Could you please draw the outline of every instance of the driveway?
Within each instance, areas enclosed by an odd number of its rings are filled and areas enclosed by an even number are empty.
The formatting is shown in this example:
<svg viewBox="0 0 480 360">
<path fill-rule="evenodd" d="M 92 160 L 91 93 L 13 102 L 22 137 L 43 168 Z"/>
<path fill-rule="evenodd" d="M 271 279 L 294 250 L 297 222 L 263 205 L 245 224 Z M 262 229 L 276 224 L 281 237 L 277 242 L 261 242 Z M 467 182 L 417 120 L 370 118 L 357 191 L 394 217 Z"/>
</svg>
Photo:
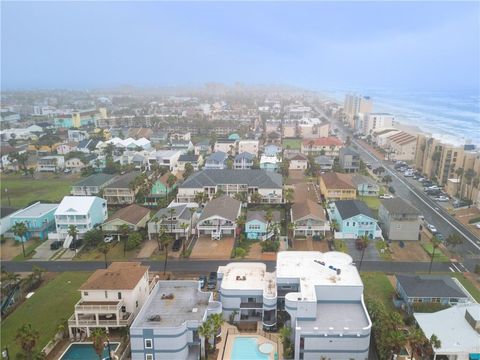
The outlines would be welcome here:
<svg viewBox="0 0 480 360">
<path fill-rule="evenodd" d="M 375 241 L 371 241 L 365 251 L 364 257 L 363 261 L 372 261 L 381 260 L 380 256 L 375 246 Z M 348 249 L 348 254 L 352 257 L 354 261 L 359 261 L 361 257 L 362 251 L 357 250 L 355 244 L 356 239 L 345 239 L 344 241 Z"/>
<path fill-rule="evenodd" d="M 50 250 L 50 246 L 53 241 L 52 240 L 48 240 L 46 241 L 45 241 L 37 247 L 35 249 L 35 253 L 32 257 L 33 260 L 47 261 L 48 260 L 60 249 L 54 250 Z M 59 248 L 63 250 L 63 247 Z"/>
<path fill-rule="evenodd" d="M 224 237 L 220 240 L 212 240 L 210 236 L 200 236 L 197 240 L 191 253 L 190 259 L 230 259 L 231 253 L 233 249 L 234 241 L 234 237 Z"/>
<path fill-rule="evenodd" d="M 293 250 L 298 251 L 318 251 L 325 252 L 329 251 L 328 246 L 328 244 L 326 240 L 317 241 L 313 241 L 312 237 L 309 236 L 305 239 L 297 239 L 299 240 L 294 239 L 293 242 Z"/>
</svg>

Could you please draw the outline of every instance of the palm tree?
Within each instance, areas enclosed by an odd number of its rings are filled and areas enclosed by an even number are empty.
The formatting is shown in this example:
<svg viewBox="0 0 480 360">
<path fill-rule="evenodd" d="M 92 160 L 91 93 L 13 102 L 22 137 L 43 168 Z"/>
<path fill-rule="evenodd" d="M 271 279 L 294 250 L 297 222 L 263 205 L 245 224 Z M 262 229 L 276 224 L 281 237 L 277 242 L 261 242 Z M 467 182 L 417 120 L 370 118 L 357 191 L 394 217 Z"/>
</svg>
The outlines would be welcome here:
<svg viewBox="0 0 480 360">
<path fill-rule="evenodd" d="M 212 333 L 212 322 L 208 319 L 202 323 L 203 324 L 198 327 L 198 332 L 199 336 L 203 337 L 204 341 L 204 346 L 203 346 L 205 353 L 205 360 L 208 360 L 209 339 Z"/>
<path fill-rule="evenodd" d="M 463 242 L 463 237 L 456 233 L 457 232 L 450 234 L 445 240 L 446 244 L 454 248 L 458 245 L 462 244 Z"/>
<path fill-rule="evenodd" d="M 411 359 L 413 360 L 414 356 L 415 355 L 419 352 L 420 348 L 428 341 L 422 331 L 418 328 L 415 328 L 410 330 L 410 332 L 408 336 L 408 342 L 410 343 L 411 351 Z"/>
<path fill-rule="evenodd" d="M 214 350 L 216 347 L 216 339 L 219 331 L 224 323 L 224 320 L 222 314 L 213 314 L 209 316 L 209 320 L 211 321 L 212 327 L 213 336 L 214 342 Z"/>
<path fill-rule="evenodd" d="M 251 202 L 254 203 L 260 203 L 262 200 L 262 196 L 257 192 L 253 192 L 250 197 Z"/>
<path fill-rule="evenodd" d="M 173 187 L 177 180 L 176 176 L 172 174 L 170 174 L 167 179 L 167 181 L 166 181 L 170 191 Z M 168 190 L 167 192 L 167 203 L 168 201 Z"/>
<path fill-rule="evenodd" d="M 181 229 L 184 230 L 184 238 L 182 242 L 183 254 L 184 257 L 186 253 L 186 248 L 185 250 L 187 240 L 187 236 L 186 231 L 189 226 L 187 223 L 181 223 L 180 226 Z"/>
<path fill-rule="evenodd" d="M 189 236 L 191 237 L 191 235 L 193 227 L 193 214 L 195 214 L 195 213 L 197 209 L 198 208 L 190 207 L 192 208 L 188 208 L 190 212 L 190 232 Z"/>
<path fill-rule="evenodd" d="M 474 170 L 470 168 L 471 169 L 467 169 L 464 174 L 466 184 L 470 187 L 471 187 L 472 192 L 473 190 L 472 181 L 475 176 L 477 175 L 475 171 Z M 467 190 L 467 198 L 468 196 L 468 188 Z"/>
<path fill-rule="evenodd" d="M 296 227 L 295 223 L 294 222 L 290 222 L 288 225 L 288 230 L 290 234 L 290 238 L 292 238 L 293 240 L 294 235 L 294 231 Z"/>
<path fill-rule="evenodd" d="M 24 237 L 26 234 L 28 230 L 24 222 L 17 222 L 12 228 L 12 230 L 15 236 L 18 236 L 22 245 L 23 254 L 24 258 L 26 257 L 25 248 L 25 243 L 24 245 L 25 240 Z"/>
<path fill-rule="evenodd" d="M 111 248 L 110 244 L 103 241 L 99 243 L 97 247 L 98 251 L 104 254 L 105 268 L 106 270 L 108 266 L 107 258 L 107 255 Z"/>
<path fill-rule="evenodd" d="M 76 249 L 76 238 L 78 233 L 77 229 L 75 225 L 69 225 L 67 234 L 72 237 L 72 242 L 74 246 L 75 251 Z"/>
<path fill-rule="evenodd" d="M 291 203 L 293 202 L 294 198 L 294 189 L 292 188 L 288 188 L 284 190 L 284 193 L 285 201 L 290 204 Z"/>
<path fill-rule="evenodd" d="M 366 248 L 368 247 L 370 241 L 368 235 L 364 234 L 366 235 L 361 236 L 359 240 L 356 240 L 360 242 L 360 243 L 362 250 L 360 262 L 358 270 L 360 272 L 363 261 L 364 256 Z"/>
<path fill-rule="evenodd" d="M 269 231 L 271 222 L 273 221 L 273 214 L 271 209 L 268 209 L 264 216 L 264 218 L 267 223 L 267 232 Z"/>
<path fill-rule="evenodd" d="M 33 274 L 35 279 L 39 281 L 41 281 L 43 279 L 43 275 L 46 271 L 46 270 L 40 267 L 34 265 L 32 268 Z"/>
<path fill-rule="evenodd" d="M 435 350 L 439 349 L 441 346 L 441 342 L 438 337 L 434 334 L 432 334 L 429 340 L 429 343 L 432 348 L 434 353 L 435 353 Z"/>
<path fill-rule="evenodd" d="M 23 324 L 17 331 L 15 338 L 16 341 L 20 346 L 27 359 L 33 359 L 32 354 L 33 350 L 35 347 L 40 335 L 38 331 L 32 328 L 32 324 Z"/>
<path fill-rule="evenodd" d="M 173 218 L 176 213 L 176 212 L 175 208 L 168 208 L 167 211 L 169 215 L 169 220 L 170 232 L 172 232 L 173 224 Z"/>
<path fill-rule="evenodd" d="M 124 256 L 125 258 L 126 251 L 126 247 L 128 236 L 130 231 L 130 227 L 126 224 L 121 224 L 118 229 L 121 235 L 122 238 L 123 236 L 124 245 L 123 250 Z"/>
<path fill-rule="evenodd" d="M 104 344 L 107 339 L 107 335 L 105 329 L 101 328 L 94 328 L 91 332 L 91 337 L 93 342 L 93 346 L 96 353 L 99 357 L 100 360 L 104 357 L 103 356 Z"/>
<path fill-rule="evenodd" d="M 171 244 L 173 240 L 171 236 L 168 234 L 164 233 L 161 238 L 161 243 L 165 250 L 165 254 L 164 267 L 163 273 L 165 276 L 166 272 L 168 257 L 168 249 Z"/>
<path fill-rule="evenodd" d="M 432 252 L 431 259 L 429 267 L 429 274 L 431 274 L 431 270 L 432 268 L 433 262 L 435 255 L 436 249 L 440 246 L 441 242 L 435 235 L 432 239 L 432 248 L 433 246 Z"/>
<path fill-rule="evenodd" d="M 282 341 L 283 346 L 284 354 L 286 358 L 290 358 L 289 353 L 290 355 L 291 349 L 290 351 L 291 343 L 291 328 L 288 326 L 284 326 L 280 329 L 279 336 L 281 343 Z"/>
</svg>

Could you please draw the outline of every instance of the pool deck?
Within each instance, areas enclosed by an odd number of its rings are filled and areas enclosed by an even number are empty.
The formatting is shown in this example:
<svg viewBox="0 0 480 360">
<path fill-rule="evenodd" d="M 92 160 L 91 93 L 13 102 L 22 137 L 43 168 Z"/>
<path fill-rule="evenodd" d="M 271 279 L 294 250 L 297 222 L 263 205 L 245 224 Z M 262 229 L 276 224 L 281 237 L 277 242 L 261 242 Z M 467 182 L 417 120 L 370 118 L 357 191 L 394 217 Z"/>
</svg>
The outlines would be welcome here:
<svg viewBox="0 0 480 360">
<path fill-rule="evenodd" d="M 217 360 L 224 360 L 230 359 L 232 354 L 234 341 L 236 337 L 242 337 L 257 338 L 257 344 L 260 345 L 264 343 L 270 343 L 273 347 L 273 351 L 269 355 L 269 360 L 274 360 L 274 354 L 278 351 L 277 347 L 277 343 L 266 338 L 262 336 L 257 333 L 239 333 L 236 327 L 226 324 L 222 334 L 222 341 L 218 344 L 220 349 Z M 222 351 L 227 332 L 228 330 L 228 337 L 226 338 L 225 351 Z M 279 355 L 277 358 L 280 359 Z"/>
</svg>

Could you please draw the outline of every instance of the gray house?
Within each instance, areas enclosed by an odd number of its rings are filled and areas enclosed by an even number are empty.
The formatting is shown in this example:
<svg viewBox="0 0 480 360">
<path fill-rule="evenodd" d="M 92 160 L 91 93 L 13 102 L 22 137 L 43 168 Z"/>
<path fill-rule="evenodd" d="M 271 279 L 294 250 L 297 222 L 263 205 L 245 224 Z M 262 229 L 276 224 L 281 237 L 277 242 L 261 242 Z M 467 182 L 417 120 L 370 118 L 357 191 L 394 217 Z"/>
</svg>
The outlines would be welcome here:
<svg viewBox="0 0 480 360">
<path fill-rule="evenodd" d="M 385 238 L 392 240 L 418 240 L 419 236 L 420 224 L 419 211 L 415 208 L 400 198 L 395 198 L 391 199 L 382 199 L 378 214 L 380 224 Z"/>
<path fill-rule="evenodd" d="M 334 159 L 331 157 L 323 155 L 320 155 L 314 158 L 314 160 L 315 164 L 319 165 L 321 170 L 332 170 L 333 168 L 334 163 Z"/>
<path fill-rule="evenodd" d="M 357 174 L 352 176 L 352 183 L 356 186 L 357 190 L 359 196 L 378 196 L 380 188 L 376 181 L 371 178 L 367 176 Z"/>
<path fill-rule="evenodd" d="M 457 280 L 448 276 L 412 275 L 396 275 L 396 289 L 398 296 L 406 307 L 407 312 L 413 312 L 414 303 L 436 303 L 446 305 L 455 305 L 459 303 L 466 303 L 470 301 L 469 297 L 460 287 Z"/>
<path fill-rule="evenodd" d="M 218 151 L 213 153 L 207 157 L 205 162 L 204 169 L 225 169 L 226 167 L 227 154 L 226 153 L 221 151 Z"/>
<path fill-rule="evenodd" d="M 166 233 L 171 234 L 176 239 L 187 236 L 187 240 L 191 231 L 190 225 L 194 226 L 195 222 L 192 219 L 194 212 L 189 209 L 192 207 L 187 204 L 180 204 L 176 205 L 173 205 L 169 207 L 160 209 L 152 218 L 148 223 L 148 239 L 156 238 L 163 226 Z"/>
<path fill-rule="evenodd" d="M 359 170 L 360 164 L 360 156 L 356 151 L 351 148 L 347 147 L 348 148 L 341 148 L 339 154 L 339 163 L 341 167 L 341 168 L 345 170 L 345 172 L 350 173 L 356 172 Z"/>
<path fill-rule="evenodd" d="M 71 194 L 75 196 L 90 196 L 99 194 L 103 188 L 111 183 L 116 179 L 115 175 L 99 173 L 98 174 L 94 174 L 78 182 L 72 186 Z"/>
<path fill-rule="evenodd" d="M 234 163 L 234 169 L 241 170 L 247 169 L 251 169 L 253 165 L 253 161 L 254 155 L 250 153 L 246 152 L 243 152 L 235 156 Z"/>
</svg>

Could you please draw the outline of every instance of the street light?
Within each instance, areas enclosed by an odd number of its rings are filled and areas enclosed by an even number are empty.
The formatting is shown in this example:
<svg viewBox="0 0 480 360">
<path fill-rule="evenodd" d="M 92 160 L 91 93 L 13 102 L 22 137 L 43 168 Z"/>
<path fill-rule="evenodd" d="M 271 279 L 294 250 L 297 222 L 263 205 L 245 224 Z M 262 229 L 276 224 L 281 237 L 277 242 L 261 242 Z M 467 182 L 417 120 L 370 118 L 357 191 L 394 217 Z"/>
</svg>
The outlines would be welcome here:
<svg viewBox="0 0 480 360">
<path fill-rule="evenodd" d="M 8 192 L 8 188 L 5 188 L 5 193 L 7 197 L 9 206 L 10 208 L 11 204 L 10 197 Z"/>
</svg>

